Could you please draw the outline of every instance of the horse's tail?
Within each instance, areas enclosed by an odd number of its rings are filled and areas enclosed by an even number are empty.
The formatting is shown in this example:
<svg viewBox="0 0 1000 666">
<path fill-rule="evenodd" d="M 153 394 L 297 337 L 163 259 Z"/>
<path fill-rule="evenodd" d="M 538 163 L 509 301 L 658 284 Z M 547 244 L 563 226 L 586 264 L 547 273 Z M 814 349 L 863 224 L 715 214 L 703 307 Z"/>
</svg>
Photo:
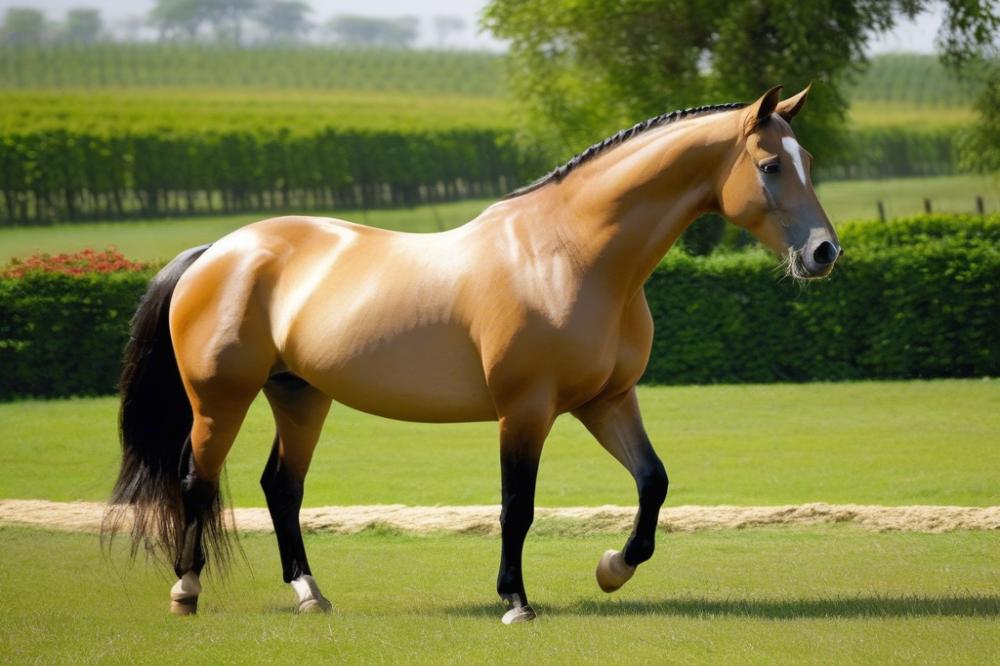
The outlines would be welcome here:
<svg viewBox="0 0 1000 666">
<path fill-rule="evenodd" d="M 181 276 L 210 247 L 206 245 L 184 251 L 163 268 L 152 280 L 131 322 L 130 339 L 125 348 L 120 383 L 119 435 L 122 449 L 121 467 L 102 526 L 102 533 L 111 537 L 131 519 L 132 557 L 143 546 L 149 551 L 161 550 L 170 560 L 177 561 L 184 542 L 185 515 L 181 482 L 187 471 L 185 448 L 193 422 L 192 410 L 181 380 L 170 334 L 168 316 L 173 292 Z M 201 516 L 208 537 L 217 552 L 228 552 L 221 517 L 221 501 L 217 498 L 204 510 L 208 515 Z"/>
</svg>

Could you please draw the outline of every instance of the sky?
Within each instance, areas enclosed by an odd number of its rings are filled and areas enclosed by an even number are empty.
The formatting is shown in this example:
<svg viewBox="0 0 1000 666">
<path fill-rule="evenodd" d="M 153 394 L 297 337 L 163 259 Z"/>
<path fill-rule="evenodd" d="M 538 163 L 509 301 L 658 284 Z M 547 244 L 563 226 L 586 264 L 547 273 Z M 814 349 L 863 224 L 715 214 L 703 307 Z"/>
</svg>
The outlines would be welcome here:
<svg viewBox="0 0 1000 666">
<path fill-rule="evenodd" d="M 448 44 L 453 47 L 498 50 L 503 48 L 502 43 L 478 31 L 478 15 L 488 0 L 365 0 L 307 0 L 314 8 L 312 19 L 320 24 L 336 14 L 357 14 L 375 16 L 419 16 L 423 21 L 424 32 L 420 45 L 435 45 L 435 39 L 429 27 L 432 16 L 443 15 L 461 16 L 465 20 L 467 28 L 462 34 L 453 36 Z M 98 8 L 109 25 L 131 17 L 144 16 L 154 6 L 154 0 L 0 0 L 0 13 L 13 6 L 27 6 L 43 10 L 50 20 L 60 20 L 68 9 L 83 6 Z M 892 32 L 878 37 L 870 45 L 870 54 L 899 51 L 932 53 L 934 49 L 934 36 L 941 21 L 942 12 L 939 6 L 935 11 L 919 16 L 915 22 L 906 21 Z"/>
</svg>

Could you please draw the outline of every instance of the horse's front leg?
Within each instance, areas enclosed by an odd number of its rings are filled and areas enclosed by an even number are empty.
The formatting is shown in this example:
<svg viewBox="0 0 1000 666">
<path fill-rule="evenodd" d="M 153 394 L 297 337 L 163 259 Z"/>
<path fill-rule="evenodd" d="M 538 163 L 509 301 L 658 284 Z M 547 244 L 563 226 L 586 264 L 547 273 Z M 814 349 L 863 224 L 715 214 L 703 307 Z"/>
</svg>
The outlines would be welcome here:
<svg viewBox="0 0 1000 666">
<path fill-rule="evenodd" d="M 540 406 L 533 408 L 529 406 L 500 417 L 500 444 L 502 495 L 502 507 L 500 519 L 502 534 L 502 550 L 496 590 L 509 609 L 501 618 L 504 624 L 528 621 L 536 617 L 528 602 L 522 574 L 522 553 L 524 541 L 533 519 L 535 486 L 542 447 L 553 420 L 551 410 Z"/>
<path fill-rule="evenodd" d="M 638 565 L 651 557 L 655 547 L 655 535 L 660 507 L 665 499 L 668 487 L 668 478 L 662 463 L 655 453 L 643 426 L 634 387 L 625 393 L 609 399 L 601 399 L 576 410 L 574 414 L 606 449 L 631 473 L 637 484 L 639 507 L 632 532 L 622 551 L 607 550 L 599 562 L 596 573 L 598 583 L 602 590 L 609 593 L 618 589 L 632 577 Z"/>
</svg>

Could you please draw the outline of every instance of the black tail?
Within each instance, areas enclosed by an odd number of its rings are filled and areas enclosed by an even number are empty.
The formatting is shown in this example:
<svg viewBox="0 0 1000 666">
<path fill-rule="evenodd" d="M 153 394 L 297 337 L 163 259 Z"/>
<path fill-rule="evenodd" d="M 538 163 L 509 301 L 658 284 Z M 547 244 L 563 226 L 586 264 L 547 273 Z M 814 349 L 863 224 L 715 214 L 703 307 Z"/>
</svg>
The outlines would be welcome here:
<svg viewBox="0 0 1000 666">
<path fill-rule="evenodd" d="M 155 276 L 140 303 L 131 323 L 130 339 L 125 349 L 123 368 L 119 386 L 120 395 L 119 430 L 122 453 L 121 467 L 101 532 L 112 535 L 131 518 L 132 556 L 136 555 L 141 544 L 149 551 L 159 550 L 173 563 L 179 559 L 184 540 L 185 512 L 181 482 L 188 472 L 189 438 L 193 420 L 192 410 L 181 380 L 170 335 L 168 317 L 172 295 L 181 275 L 210 247 L 206 245 L 182 252 Z M 206 537 L 223 564 L 229 549 L 222 523 L 222 501 L 217 495 L 200 510 Z"/>
</svg>

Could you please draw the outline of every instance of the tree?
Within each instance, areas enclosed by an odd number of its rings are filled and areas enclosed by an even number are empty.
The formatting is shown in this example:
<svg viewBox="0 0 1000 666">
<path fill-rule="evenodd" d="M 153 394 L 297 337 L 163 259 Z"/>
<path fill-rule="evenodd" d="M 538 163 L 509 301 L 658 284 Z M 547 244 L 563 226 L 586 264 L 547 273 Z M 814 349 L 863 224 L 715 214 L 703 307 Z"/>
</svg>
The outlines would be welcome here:
<svg viewBox="0 0 1000 666">
<path fill-rule="evenodd" d="M 809 112 L 796 119 L 796 131 L 819 161 L 835 153 L 847 106 L 842 88 L 865 63 L 864 50 L 873 34 L 892 28 L 901 16 L 912 17 L 928 8 L 935 0 L 733 0 L 724 3 L 713 0 L 555 0 L 541 4 L 530 0 L 492 0 L 484 12 L 483 24 L 497 36 L 510 41 L 511 85 L 521 100 L 530 142 L 564 158 L 618 128 L 671 109 L 720 102 L 752 100 L 777 82 L 794 91 L 813 81 Z M 957 55 L 996 37 L 995 0 L 948 0 L 942 42 Z"/>
<path fill-rule="evenodd" d="M 269 42 L 294 42 L 310 30 L 312 25 L 307 16 L 313 11 L 307 3 L 296 0 L 277 0 L 266 4 L 259 10 L 256 18 L 257 22 L 267 31 Z"/>
<path fill-rule="evenodd" d="M 212 23 L 218 41 L 232 41 L 237 47 L 242 44 L 243 21 L 254 13 L 260 4 L 259 0 L 202 0 L 206 10 L 208 20 Z"/>
<path fill-rule="evenodd" d="M 201 27 L 209 18 L 208 8 L 204 0 L 156 0 L 156 4 L 150 15 L 150 20 L 159 30 L 161 40 L 172 38 L 179 36 L 195 40 Z"/>
<path fill-rule="evenodd" d="M 38 44 L 43 40 L 45 31 L 45 19 L 43 13 L 36 9 L 20 7 L 13 7 L 6 11 L 2 30 L 0 34 L 4 43 L 13 44 Z"/>
<path fill-rule="evenodd" d="M 410 48 L 416 40 L 419 21 L 416 17 L 383 18 L 349 15 L 339 15 L 330 20 L 329 26 L 337 43 L 347 46 L 360 47 Z"/>
<path fill-rule="evenodd" d="M 451 33 L 462 32 L 466 26 L 465 20 L 459 16 L 439 15 L 432 18 L 438 46 L 441 47 L 445 46 Z"/>
<path fill-rule="evenodd" d="M 90 44 L 96 42 L 100 37 L 103 27 L 102 21 L 99 10 L 90 8 L 71 9 L 67 14 L 64 30 L 64 38 L 71 43 Z"/>
<path fill-rule="evenodd" d="M 959 76 L 976 81 L 981 87 L 975 105 L 979 117 L 978 121 L 963 138 L 960 145 L 960 164 L 965 169 L 982 172 L 1000 172 L 1000 38 L 1000 2 L 984 0 L 980 2 L 950 3 L 946 23 L 952 28 L 938 38 L 945 64 L 951 67 Z M 984 18 L 981 10 L 983 5 L 987 11 Z"/>
</svg>

